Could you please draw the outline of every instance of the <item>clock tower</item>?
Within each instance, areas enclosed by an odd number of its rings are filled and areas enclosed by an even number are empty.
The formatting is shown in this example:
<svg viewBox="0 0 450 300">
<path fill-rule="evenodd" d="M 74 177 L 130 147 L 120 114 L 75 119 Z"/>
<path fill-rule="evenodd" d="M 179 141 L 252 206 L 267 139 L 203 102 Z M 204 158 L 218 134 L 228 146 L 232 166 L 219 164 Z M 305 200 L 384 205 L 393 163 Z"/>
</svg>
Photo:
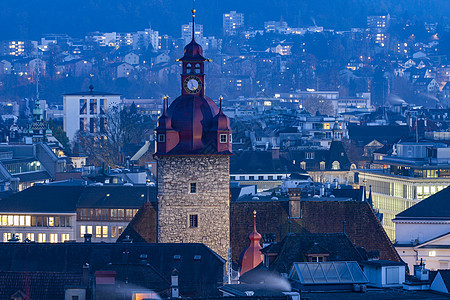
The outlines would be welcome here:
<svg viewBox="0 0 450 300">
<path fill-rule="evenodd" d="M 195 41 L 193 32 L 191 42 L 185 46 L 183 57 L 178 60 L 182 62 L 181 81 L 181 95 L 169 104 L 168 98 L 164 99 L 163 112 L 158 121 L 158 125 L 155 131 L 156 137 L 156 152 L 154 156 L 157 162 L 158 228 L 158 243 L 202 243 L 208 246 L 223 258 L 227 258 L 230 245 L 229 204 L 229 158 L 232 153 L 232 135 L 229 118 L 222 112 L 222 98 L 218 107 L 215 102 L 205 95 L 205 82 L 204 63 L 209 60 L 203 57 L 202 47 Z M 194 29 L 195 9 L 192 13 Z"/>
</svg>

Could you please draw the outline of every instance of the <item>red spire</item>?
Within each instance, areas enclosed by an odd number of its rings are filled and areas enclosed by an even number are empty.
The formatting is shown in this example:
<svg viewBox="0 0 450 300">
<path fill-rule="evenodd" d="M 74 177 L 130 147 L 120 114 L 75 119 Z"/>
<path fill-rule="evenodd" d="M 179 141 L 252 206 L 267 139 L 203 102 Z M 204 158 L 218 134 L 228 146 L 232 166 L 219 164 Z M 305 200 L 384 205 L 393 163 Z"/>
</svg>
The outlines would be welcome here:
<svg viewBox="0 0 450 300">
<path fill-rule="evenodd" d="M 262 248 L 260 244 L 261 236 L 257 231 L 256 226 L 256 210 L 253 213 L 254 218 L 253 219 L 253 231 L 249 235 L 250 244 L 248 248 L 241 254 L 240 271 L 241 275 L 251 270 L 257 266 L 262 262 L 263 258 L 261 251 Z"/>
</svg>

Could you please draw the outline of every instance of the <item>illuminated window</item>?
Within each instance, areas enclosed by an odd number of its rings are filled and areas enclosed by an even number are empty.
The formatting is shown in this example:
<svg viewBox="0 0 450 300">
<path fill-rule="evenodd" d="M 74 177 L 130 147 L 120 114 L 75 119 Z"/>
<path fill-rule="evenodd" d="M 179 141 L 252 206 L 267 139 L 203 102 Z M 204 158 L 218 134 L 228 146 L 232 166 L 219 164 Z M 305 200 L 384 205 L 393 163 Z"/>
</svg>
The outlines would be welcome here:
<svg viewBox="0 0 450 300">
<path fill-rule="evenodd" d="M 429 251 L 429 256 L 431 257 L 435 257 L 436 255 L 436 251 Z"/>
<path fill-rule="evenodd" d="M 80 237 L 84 237 L 84 236 L 86 233 L 86 226 L 82 225 L 81 227 L 80 225 Z"/>
<path fill-rule="evenodd" d="M 42 243 L 45 242 L 46 242 L 46 234 L 44 233 L 39 233 L 38 236 L 38 242 Z"/>
<path fill-rule="evenodd" d="M 322 161 L 320 163 L 320 170 L 325 170 L 325 163 L 326 162 Z"/>
<path fill-rule="evenodd" d="M 26 237 L 28 240 L 33 242 L 34 240 L 35 242 L 35 234 L 33 233 L 28 233 L 27 232 Z"/>
<path fill-rule="evenodd" d="M 54 217 L 49 217 L 48 220 L 48 226 L 52 227 L 55 226 Z"/>
<path fill-rule="evenodd" d="M 324 123 L 324 129 L 330 129 L 330 123 Z"/>
<path fill-rule="evenodd" d="M 332 169 L 335 170 L 339 170 L 340 168 L 340 163 L 338 161 L 334 161 L 332 164 Z"/>
<path fill-rule="evenodd" d="M 102 236 L 102 226 L 96 226 L 96 235 L 94 235 L 98 238 L 101 238 Z"/>
<path fill-rule="evenodd" d="M 3 233 L 3 242 L 8 242 L 9 239 L 11 239 L 11 233 Z"/>
<path fill-rule="evenodd" d="M 118 226 L 118 235 L 121 235 L 123 232 L 123 226 Z"/>
<path fill-rule="evenodd" d="M 58 241 L 58 234 L 50 234 L 50 242 L 53 243 L 57 243 Z"/>
<path fill-rule="evenodd" d="M 108 236 L 108 226 L 102 226 L 102 236 L 105 238 L 109 237 Z"/>
<path fill-rule="evenodd" d="M 111 226 L 111 237 L 113 238 L 117 237 L 117 227 L 115 226 Z"/>
<path fill-rule="evenodd" d="M 61 234 L 61 241 L 64 242 L 70 240 L 70 235 L 68 234 Z"/>
</svg>

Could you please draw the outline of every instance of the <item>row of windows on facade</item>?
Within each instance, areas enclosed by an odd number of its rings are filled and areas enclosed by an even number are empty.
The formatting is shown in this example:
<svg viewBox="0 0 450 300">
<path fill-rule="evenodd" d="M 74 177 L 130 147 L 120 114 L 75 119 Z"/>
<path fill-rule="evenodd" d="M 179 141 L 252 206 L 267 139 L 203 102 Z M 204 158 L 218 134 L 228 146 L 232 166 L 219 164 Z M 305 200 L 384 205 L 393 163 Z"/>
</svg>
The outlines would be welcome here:
<svg viewBox="0 0 450 300">
<path fill-rule="evenodd" d="M 220 143 L 225 143 L 229 142 L 232 143 L 232 134 L 229 134 L 229 139 L 227 134 L 220 134 L 219 139 Z M 165 142 L 165 134 L 158 134 L 158 142 Z M 228 137 L 228 141 L 227 139 Z"/>
<path fill-rule="evenodd" d="M 77 209 L 77 220 L 102 220 L 123 221 L 130 221 L 135 215 L 139 209 L 98 209 L 86 208 Z"/>
<path fill-rule="evenodd" d="M 79 228 L 80 238 L 84 238 L 85 234 L 90 234 L 93 236 L 91 237 L 100 238 L 116 238 L 120 236 L 123 232 L 124 227 L 122 226 L 108 226 L 102 225 L 100 226 L 82 225 Z M 95 232 L 93 231 L 95 228 Z"/>
<path fill-rule="evenodd" d="M 286 177 L 281 175 L 276 176 L 270 175 L 260 175 L 256 176 L 252 175 L 246 176 L 240 175 L 242 176 L 230 176 L 230 180 L 234 181 L 237 180 L 277 180 L 281 180 Z"/>
<path fill-rule="evenodd" d="M 98 114 L 98 111 L 100 111 L 100 114 L 106 114 L 107 110 L 107 99 L 99 99 L 100 105 L 99 109 L 98 110 L 97 99 L 89 99 L 89 114 Z M 80 115 L 88 114 L 88 108 L 87 110 L 88 103 L 88 99 L 81 99 L 79 100 L 80 106 Z"/>
<path fill-rule="evenodd" d="M 70 240 L 70 234 L 61 234 L 53 233 L 49 234 L 43 233 L 36 233 L 38 234 L 32 233 L 16 233 L 15 232 L 14 237 L 18 239 L 19 242 L 23 242 L 26 239 L 31 242 L 36 242 L 43 243 L 48 242 L 52 243 L 63 242 Z M 13 233 L 3 233 L 3 242 L 8 242 L 13 237 Z"/>
<path fill-rule="evenodd" d="M 426 198 L 440 191 L 446 187 L 446 185 L 413 185 L 415 183 L 405 184 L 398 182 L 387 182 L 369 179 L 367 182 L 372 188 L 374 192 L 379 194 L 397 197 L 408 199 L 417 199 L 421 200 Z"/>
<path fill-rule="evenodd" d="M 0 215 L 0 221 L 1 226 L 11 226 L 34 227 L 71 227 L 71 216 L 41 216 L 19 215 Z"/>
<path fill-rule="evenodd" d="M 91 133 L 95 133 L 99 132 L 101 133 L 105 133 L 107 129 L 107 118 L 105 117 L 95 118 L 97 117 L 87 118 L 81 117 L 79 123 L 79 130 L 82 132 L 87 132 L 89 127 L 89 132 Z"/>
<path fill-rule="evenodd" d="M 10 174 L 15 174 L 27 172 L 31 172 L 40 171 L 41 169 L 41 163 L 38 161 L 32 161 L 34 162 L 15 163 L 7 164 L 9 163 L 4 163 L 5 166 Z"/>
</svg>

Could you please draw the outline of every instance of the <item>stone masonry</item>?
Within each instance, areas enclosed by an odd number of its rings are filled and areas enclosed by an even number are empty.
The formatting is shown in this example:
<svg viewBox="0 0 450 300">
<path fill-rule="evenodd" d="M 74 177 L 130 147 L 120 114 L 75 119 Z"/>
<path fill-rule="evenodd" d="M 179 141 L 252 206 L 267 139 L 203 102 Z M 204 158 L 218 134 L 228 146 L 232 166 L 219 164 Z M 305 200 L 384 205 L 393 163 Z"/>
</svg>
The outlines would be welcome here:
<svg viewBox="0 0 450 300">
<path fill-rule="evenodd" d="M 229 156 L 219 155 L 201 155 L 197 156 L 157 156 L 158 208 L 158 243 L 204 243 L 223 258 L 227 259 L 230 243 L 229 164 Z M 189 227 L 189 215 L 198 215 L 198 227 Z M 196 193 L 190 193 L 190 183 L 196 183 Z"/>
</svg>

